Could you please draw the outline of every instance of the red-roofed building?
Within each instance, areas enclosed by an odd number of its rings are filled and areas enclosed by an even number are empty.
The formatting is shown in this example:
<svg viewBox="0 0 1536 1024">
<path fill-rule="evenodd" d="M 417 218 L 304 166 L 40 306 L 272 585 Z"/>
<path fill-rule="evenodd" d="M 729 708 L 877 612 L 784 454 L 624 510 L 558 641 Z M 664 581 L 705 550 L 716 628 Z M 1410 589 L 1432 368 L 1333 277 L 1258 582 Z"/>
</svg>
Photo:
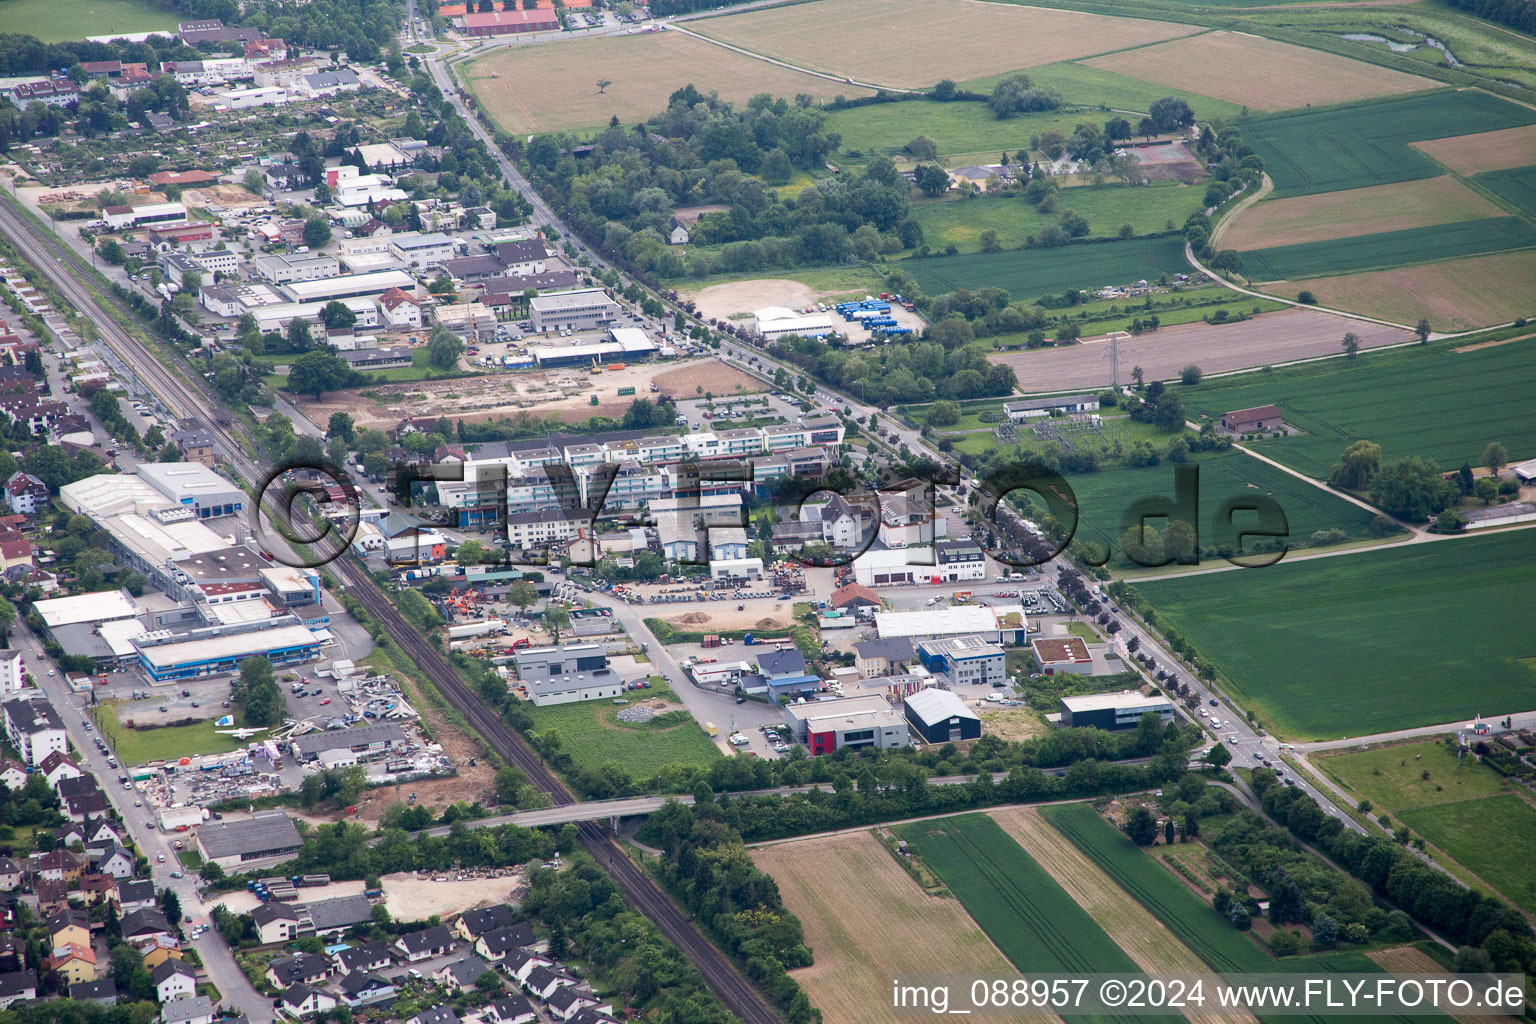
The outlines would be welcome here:
<svg viewBox="0 0 1536 1024">
<path fill-rule="evenodd" d="M 148 179 L 150 183 L 158 186 L 173 185 L 180 187 L 190 187 L 217 182 L 219 180 L 217 175 L 201 170 L 191 170 L 183 172 L 160 171 L 150 175 Z"/>
<path fill-rule="evenodd" d="M 463 33 L 470 36 L 489 36 L 559 30 L 559 20 L 553 9 L 498 11 L 483 13 L 468 13 L 463 16 Z"/>
<path fill-rule="evenodd" d="M 48 507 L 49 492 L 46 484 L 37 477 L 19 470 L 6 481 L 5 488 L 7 503 L 12 514 L 33 515 Z"/>
<path fill-rule="evenodd" d="M 1224 429 L 1238 433 L 1260 430 L 1276 430 L 1282 428 L 1282 415 L 1275 405 L 1265 406 L 1226 412 L 1220 417 L 1220 424 Z"/>
<path fill-rule="evenodd" d="M 419 328 L 422 323 L 421 303 L 398 287 L 392 287 L 380 296 L 377 302 L 384 321 L 392 328 Z"/>
</svg>

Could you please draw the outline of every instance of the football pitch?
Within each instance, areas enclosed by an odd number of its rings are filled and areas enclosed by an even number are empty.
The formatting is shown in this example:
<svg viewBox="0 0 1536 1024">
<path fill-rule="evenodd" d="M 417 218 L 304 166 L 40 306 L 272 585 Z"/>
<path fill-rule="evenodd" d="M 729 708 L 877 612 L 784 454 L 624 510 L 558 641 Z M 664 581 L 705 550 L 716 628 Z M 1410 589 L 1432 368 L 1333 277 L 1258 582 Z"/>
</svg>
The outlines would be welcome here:
<svg viewBox="0 0 1536 1024">
<path fill-rule="evenodd" d="M 1536 645 L 1528 626 L 1536 612 L 1536 531 L 1521 530 L 1482 537 L 1456 538 L 1274 566 L 1140 582 L 1137 588 L 1157 610 L 1160 624 L 1174 625 L 1229 681 L 1240 702 L 1264 716 L 1286 738 L 1316 740 L 1362 735 L 1530 710 Z"/>
</svg>

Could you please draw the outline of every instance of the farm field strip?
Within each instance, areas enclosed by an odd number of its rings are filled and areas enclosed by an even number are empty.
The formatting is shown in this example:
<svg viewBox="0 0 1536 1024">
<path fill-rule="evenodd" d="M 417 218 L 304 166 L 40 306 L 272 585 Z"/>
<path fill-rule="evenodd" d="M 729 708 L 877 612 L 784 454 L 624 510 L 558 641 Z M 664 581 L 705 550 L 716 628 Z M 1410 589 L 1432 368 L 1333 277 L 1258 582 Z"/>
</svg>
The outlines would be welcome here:
<svg viewBox="0 0 1536 1024">
<path fill-rule="evenodd" d="M 925 89 L 941 78 L 968 79 L 1164 40 L 1200 31 L 1196 26 L 1060 10 L 958 0 L 823 0 L 814 4 L 739 13 L 696 21 L 690 27 L 704 35 L 806 68 L 890 86 Z"/>
<path fill-rule="evenodd" d="M 1536 217 L 1536 166 L 1527 166 L 1476 175 L 1472 180 L 1516 207 L 1524 215 Z"/>
<path fill-rule="evenodd" d="M 1278 294 L 1296 294 L 1303 290 L 1311 291 L 1321 305 L 1410 324 L 1426 318 L 1436 331 L 1460 331 L 1508 323 L 1536 312 L 1536 296 L 1528 287 L 1536 277 L 1536 251 L 1526 249 L 1439 261 L 1390 270 L 1366 271 L 1340 276 L 1293 279 L 1270 286 Z"/>
<path fill-rule="evenodd" d="M 1501 216 L 1502 209 L 1450 175 L 1348 190 L 1261 201 L 1228 218 L 1220 227 L 1220 247 L 1244 251 L 1364 236 L 1418 227 Z"/>
<path fill-rule="evenodd" d="M 1244 125 L 1243 138 L 1262 159 L 1275 187 L 1275 197 L 1321 193 L 1440 176 L 1442 168 L 1409 144 L 1425 140 L 1536 123 L 1536 111 L 1482 92 L 1442 90 L 1332 109 L 1297 112 L 1256 120 Z"/>
<path fill-rule="evenodd" d="M 1402 812 L 1399 816 L 1403 822 L 1527 912 L 1536 914 L 1536 880 L 1531 873 L 1531 851 L 1536 849 L 1536 810 L 1520 796 L 1508 793 L 1481 799 L 1442 804 Z"/>
<path fill-rule="evenodd" d="M 1409 348 L 1351 362 L 1337 361 L 1277 369 L 1272 372 L 1205 381 L 1198 386 L 1177 389 L 1192 419 L 1201 414 L 1214 418 L 1229 410 L 1277 403 L 1287 421 L 1304 432 L 1287 438 L 1249 442 L 1254 449 L 1315 479 L 1325 479 L 1349 443 L 1364 438 L 1382 445 L 1384 460 L 1412 455 L 1433 459 L 1447 470 L 1476 459 L 1490 440 L 1504 443 L 1514 462 L 1536 457 L 1536 422 L 1530 417 L 1511 417 L 1506 410 L 1519 407 L 1527 390 L 1525 382 L 1536 379 L 1536 344 L 1516 342 L 1458 353 L 1438 346 Z"/>
<path fill-rule="evenodd" d="M 1392 974 L 1438 974 L 1444 972 L 1444 967 L 1420 949 L 1410 946 L 1369 951 L 1366 956 L 1380 967 Z M 1465 1024 L 1514 1024 L 1516 1018 L 1463 1015 L 1459 1016 L 1453 1013 L 1451 1018 Z"/>
<path fill-rule="evenodd" d="M 1493 716 L 1530 709 L 1531 678 L 1528 624 L 1536 614 L 1536 530 L 1517 531 L 1360 552 L 1344 557 L 1281 563 L 1261 571 L 1164 578 L 1137 583 L 1144 597 L 1229 679 L 1231 687 L 1284 738 L 1327 739 L 1464 720 L 1476 713 Z M 1477 667 L 1469 678 L 1469 658 Z"/>
<path fill-rule="evenodd" d="M 1337 103 L 1435 88 L 1440 84 L 1433 80 L 1257 36 L 1223 31 L 1216 31 L 1082 61 L 1086 65 L 1176 87 L 1262 111 Z"/>
<path fill-rule="evenodd" d="M 1023 807 L 990 811 L 988 815 L 1101 926 L 1109 937 L 1147 973 L 1202 973 L 1208 966 L 1111 878 L 1059 832 L 1047 824 L 1037 808 Z M 1193 1021 L 1254 1021 L 1250 1015 L 1202 1014 L 1191 1008 L 1185 1014 Z"/>
<path fill-rule="evenodd" d="M 1413 146 L 1451 170 L 1463 174 L 1470 175 L 1536 164 L 1536 124 L 1518 127 L 1416 142 Z"/>
<path fill-rule="evenodd" d="M 1328 241 L 1319 241 L 1252 250 L 1243 253 L 1244 272 L 1252 279 L 1266 281 L 1396 267 L 1422 262 L 1477 255 L 1536 246 L 1536 228 L 1516 217 L 1498 217 L 1407 229 Z M 1528 197 L 1536 204 L 1536 189 Z"/>
<path fill-rule="evenodd" d="M 1330 313 L 1294 307 L 1223 325 L 1196 323 L 1163 328 L 1119 341 L 1123 383 L 1124 367 L 1142 365 L 1147 380 L 1176 380 L 1184 366 L 1195 363 L 1207 374 L 1251 368 L 1294 360 L 1339 355 L 1339 343 L 1346 331 L 1356 333 L 1363 349 L 1400 344 L 1413 337 L 1407 331 L 1344 318 Z M 1110 370 L 1108 346 L 1101 339 L 1087 343 L 1027 351 L 996 353 L 988 358 L 1014 367 L 1021 390 L 1028 393 L 1066 391 L 1110 384 Z M 1235 296 L 1232 308 L 1246 311 L 1254 303 L 1237 301 L 1247 297 Z"/>
<path fill-rule="evenodd" d="M 1020 969 L 1047 973 L 1101 973 L 1137 971 L 1136 965 L 1039 865 L 993 821 L 981 812 L 902 825 L 895 830 L 940 878 L 1002 952 Z M 1134 1018 L 1117 1016 L 1085 1019 L 1129 1022 Z"/>
<path fill-rule="evenodd" d="M 788 842 L 756 848 L 751 852 L 754 862 L 777 881 L 787 907 L 802 921 L 806 941 L 816 957 L 813 966 L 796 970 L 793 976 L 829 1021 L 851 1024 L 889 1024 L 889 978 L 900 973 L 919 973 L 934 969 L 933 949 L 941 949 L 969 971 L 994 975 L 1011 974 L 1013 968 L 956 900 L 926 895 L 871 832 L 859 832 L 832 837 Z M 1055 1016 L 1038 1016 L 1030 1020 L 1055 1021 Z"/>
<path fill-rule="evenodd" d="M 664 110 L 672 92 L 692 82 L 702 93 L 717 92 L 724 99 L 740 104 L 761 91 L 788 98 L 801 92 L 826 101 L 841 93 L 851 97 L 870 95 L 870 91 L 774 65 L 678 32 L 648 33 L 564 40 L 557 45 L 501 47 L 465 66 L 463 78 L 494 121 L 509 133 L 526 133 L 597 127 L 614 117 L 631 124 Z M 612 80 L 601 94 L 592 84 L 599 77 Z"/>
<path fill-rule="evenodd" d="M 1028 238 L 1039 234 L 1047 225 L 1057 223 L 1065 210 L 1073 210 L 1088 221 L 1092 237 L 1115 237 L 1126 223 L 1140 236 L 1163 232 L 1170 221 L 1177 226 L 1200 207 L 1202 193 L 1194 187 L 1173 183 L 1134 188 L 1116 185 L 1065 188 L 1058 195 L 1056 212 L 1043 213 L 1017 196 L 963 198 L 956 196 L 913 202 L 910 215 L 922 226 L 925 240 L 937 250 L 953 243 L 964 251 L 978 251 L 980 233 L 989 229 L 997 232 L 999 244 L 1008 249 L 1025 246 Z"/>
</svg>

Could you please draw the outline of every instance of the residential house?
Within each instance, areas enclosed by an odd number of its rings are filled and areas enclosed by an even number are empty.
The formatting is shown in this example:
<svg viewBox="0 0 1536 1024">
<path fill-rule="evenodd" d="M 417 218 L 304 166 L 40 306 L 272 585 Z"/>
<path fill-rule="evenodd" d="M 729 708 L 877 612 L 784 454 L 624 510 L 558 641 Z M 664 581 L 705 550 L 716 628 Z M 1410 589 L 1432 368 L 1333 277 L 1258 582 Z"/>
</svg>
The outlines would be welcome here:
<svg viewBox="0 0 1536 1024">
<path fill-rule="evenodd" d="M 65 797 L 63 801 L 63 812 L 70 820 L 82 822 L 91 817 L 111 812 L 111 804 L 105 793 L 98 789 Z"/>
<path fill-rule="evenodd" d="M 498 963 L 502 962 L 510 952 L 516 949 L 526 949 L 534 944 L 535 938 L 531 928 L 525 921 L 514 925 L 483 934 L 474 943 L 475 952 L 486 960 Z"/>
<path fill-rule="evenodd" d="M 130 852 L 117 844 L 115 840 L 104 846 L 91 848 L 88 852 L 91 865 L 95 872 L 108 875 L 115 879 L 131 878 L 135 869 L 134 858 Z"/>
<path fill-rule="evenodd" d="M 55 946 L 50 957 L 44 961 L 45 965 L 57 972 L 66 985 L 95 980 L 97 972 L 97 961 L 95 953 L 89 943 L 81 944 L 71 942 Z"/>
<path fill-rule="evenodd" d="M 11 514 L 34 515 L 49 508 L 49 491 L 47 485 L 36 476 L 18 470 L 8 478 L 5 484 L 6 502 Z"/>
<path fill-rule="evenodd" d="M 398 287 L 392 287 L 376 300 L 384 324 L 395 329 L 418 329 L 422 323 L 422 312 L 420 302 Z"/>
<path fill-rule="evenodd" d="M 433 980 L 450 993 L 456 993 L 473 988 L 478 978 L 492 968 L 487 963 L 477 957 L 470 956 L 444 964 L 433 973 Z"/>
<path fill-rule="evenodd" d="M 389 943 L 385 940 L 377 940 L 360 946 L 351 946 L 336 953 L 334 957 L 338 972 L 343 975 L 355 972 L 365 973 L 383 970 L 389 967 L 392 962 Z"/>
<path fill-rule="evenodd" d="M 122 845 L 122 836 L 109 819 L 104 817 L 99 819 L 89 820 L 83 823 L 84 835 L 84 844 L 87 848 L 111 843 Z"/>
<path fill-rule="evenodd" d="M 161 1012 L 161 1024 L 212 1024 L 214 1009 L 212 1002 L 206 996 L 186 996 L 163 1005 Z"/>
<path fill-rule="evenodd" d="M 296 1018 L 310 1017 L 327 1012 L 337 1006 L 337 999 L 330 994 L 303 984 L 295 984 L 286 989 L 278 1002 L 278 1008 L 287 1015 Z"/>
<path fill-rule="evenodd" d="M 95 872 L 85 872 L 80 877 L 80 895 L 88 907 L 104 901 L 115 902 L 117 897 L 117 879 L 110 874 Z"/>
<path fill-rule="evenodd" d="M 37 994 L 38 977 L 35 971 L 25 970 L 0 974 L 0 1009 L 9 1009 L 15 1002 L 35 999 Z"/>
<path fill-rule="evenodd" d="M 1277 430 L 1283 426 L 1282 416 L 1279 409 L 1274 405 L 1263 406 L 1225 412 L 1220 418 L 1220 425 L 1223 429 L 1238 434 L 1256 431 Z"/>
<path fill-rule="evenodd" d="M 260 943 L 264 945 L 286 942 L 298 936 L 299 916 L 290 904 L 276 901 L 267 901 L 255 908 L 250 915 L 257 932 Z"/>
<path fill-rule="evenodd" d="M 557 989 L 576 984 L 576 979 L 548 967 L 541 966 L 533 969 L 523 983 L 525 989 L 539 998 L 547 1002 Z"/>
<path fill-rule="evenodd" d="M 51 915 L 44 920 L 43 925 L 49 936 L 49 947 L 56 948 L 71 943 L 86 946 L 90 946 L 89 917 L 85 912 L 71 908 Z"/>
<path fill-rule="evenodd" d="M 611 1012 L 611 1005 L 603 1004 L 589 993 L 574 986 L 565 986 L 557 989 L 551 994 L 547 1001 L 551 1013 L 560 1020 L 569 1021 L 580 1009 L 589 1008 L 603 1012 Z"/>
<path fill-rule="evenodd" d="M 969 581 L 984 581 L 986 576 L 986 565 L 985 556 L 978 544 L 970 540 L 957 541 L 936 541 L 934 545 L 939 579 L 946 583 Z"/>
<path fill-rule="evenodd" d="M 196 995 L 196 982 L 195 971 L 179 959 L 167 959 L 154 968 L 151 975 L 156 991 L 157 1001 L 163 1004 L 182 997 Z"/>
<path fill-rule="evenodd" d="M 173 938 L 159 935 L 137 945 L 146 969 L 152 971 L 168 960 L 183 960 L 183 954 L 178 942 Z"/>
<path fill-rule="evenodd" d="M 473 943 L 482 935 L 501 929 L 509 927 L 518 922 L 516 911 L 510 906 L 504 904 L 487 908 L 472 910 L 461 915 L 455 924 L 455 932 L 463 940 Z"/>
<path fill-rule="evenodd" d="M 384 977 L 364 971 L 354 971 L 345 975 L 336 987 L 343 1002 L 348 1006 L 355 1009 L 363 1006 L 386 1002 L 394 998 L 397 990 L 395 984 Z"/>
<path fill-rule="evenodd" d="M 38 913 L 45 916 L 51 915 L 68 908 L 71 893 L 67 884 L 61 880 L 36 880 L 33 884 L 33 890 L 38 906 Z"/>
<path fill-rule="evenodd" d="M 312 985 L 322 982 L 331 972 L 331 964 L 324 957 L 306 952 L 300 952 L 291 956 L 276 958 L 269 962 L 265 977 L 274 988 L 285 989 L 297 984 Z"/>
<path fill-rule="evenodd" d="M 459 1024 L 459 1018 L 451 1006 L 439 1005 L 419 1012 L 407 1020 L 404 1024 Z"/>
<path fill-rule="evenodd" d="M 157 897 L 153 882 L 148 879 L 118 880 L 118 900 L 121 913 L 125 915 L 134 911 L 154 908 L 157 904 Z"/>
<path fill-rule="evenodd" d="M 21 885 L 22 877 L 20 866 L 12 859 L 8 857 L 0 857 L 0 891 L 10 892 L 15 890 Z"/>
<path fill-rule="evenodd" d="M 556 965 L 554 961 L 523 949 L 517 949 L 509 952 L 503 962 L 503 966 L 510 975 L 520 984 L 524 983 L 535 968 L 552 968 Z"/>
<path fill-rule="evenodd" d="M 162 939 L 171 944 L 175 944 L 175 937 L 171 926 L 159 910 L 151 908 L 136 910 L 126 913 L 121 921 L 121 932 L 123 939 L 142 951 L 144 946 L 154 944 Z"/>
<path fill-rule="evenodd" d="M 50 788 L 57 792 L 62 780 L 79 778 L 84 774 L 75 760 L 60 750 L 47 755 L 36 767 L 46 780 Z"/>
<path fill-rule="evenodd" d="M 82 869 L 80 859 L 74 854 L 66 850 L 56 849 L 40 855 L 32 855 L 37 859 L 29 860 L 34 876 L 41 879 L 62 881 L 69 885 L 78 882 Z"/>
<path fill-rule="evenodd" d="M 24 766 L 13 760 L 6 758 L 0 758 L 0 783 L 13 793 L 20 792 L 27 784 L 28 774 Z M 20 661 L 21 651 L 11 649 L 17 657 L 8 660 L 8 664 Z"/>
<path fill-rule="evenodd" d="M 859 642 L 854 645 L 855 657 L 855 667 L 862 678 L 873 678 L 888 675 L 903 670 L 915 661 L 915 649 L 910 639 L 904 636 Z"/>
<path fill-rule="evenodd" d="M 7 734 L 26 763 L 37 767 L 52 753 L 63 754 L 68 748 L 68 738 L 61 718 L 39 691 L 23 691 L 6 698 L 0 705 Z"/>
<path fill-rule="evenodd" d="M 67 997 L 77 1002 L 92 1002 L 105 1007 L 115 1006 L 117 1001 L 117 992 L 114 980 L 110 977 L 99 980 L 82 982 L 71 984 L 67 990 Z"/>
<path fill-rule="evenodd" d="M 453 936 L 445 926 L 435 926 L 401 935 L 395 942 L 395 949 L 406 962 L 415 963 L 436 957 L 445 955 L 454 949 L 455 943 Z"/>
<path fill-rule="evenodd" d="M 486 1008 L 482 1016 L 489 1024 L 529 1024 L 538 1019 L 538 1015 L 525 996 L 514 994 L 493 1003 Z"/>
</svg>

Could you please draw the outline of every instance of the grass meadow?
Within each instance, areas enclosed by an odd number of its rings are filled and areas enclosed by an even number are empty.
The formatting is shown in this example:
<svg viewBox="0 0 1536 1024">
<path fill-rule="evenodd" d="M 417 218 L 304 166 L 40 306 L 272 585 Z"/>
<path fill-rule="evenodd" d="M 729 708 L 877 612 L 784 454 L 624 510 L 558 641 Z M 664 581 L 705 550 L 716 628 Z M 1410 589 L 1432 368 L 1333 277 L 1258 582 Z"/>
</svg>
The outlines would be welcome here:
<svg viewBox="0 0 1536 1024">
<path fill-rule="evenodd" d="M 1460 353 L 1439 344 L 1380 353 L 1351 362 L 1336 360 L 1206 381 L 1197 386 L 1178 389 L 1187 411 L 1216 418 L 1228 410 L 1277 404 L 1288 421 L 1305 433 L 1285 438 L 1251 442 L 1256 450 L 1312 477 L 1323 480 L 1352 441 L 1365 438 L 1382 445 L 1384 461 L 1412 455 L 1433 459 L 1448 471 L 1468 460 L 1476 464 L 1489 441 L 1503 442 L 1513 461 L 1536 457 L 1536 417 L 1510 415 L 1528 400 L 1527 382 L 1536 378 L 1536 338 Z M 1512 328 L 1510 334 L 1530 333 Z"/>
<path fill-rule="evenodd" d="M 1369 799 L 1377 808 L 1394 814 L 1439 804 L 1484 798 L 1498 794 L 1504 790 L 1504 778 L 1471 756 L 1457 757 L 1455 751 L 1437 740 L 1426 740 L 1353 752 L 1313 755 L 1313 763 L 1335 780 L 1363 798 Z"/>
<path fill-rule="evenodd" d="M 1142 187 L 1115 185 L 1073 187 L 1061 191 L 1056 198 L 1056 212 L 1044 213 L 1017 196 L 963 198 L 957 195 L 913 202 L 912 215 L 924 229 L 924 241 L 937 251 L 953 244 L 963 252 L 980 252 L 980 233 L 989 229 L 996 231 L 1003 249 L 1023 247 L 1031 236 L 1037 236 L 1048 225 L 1058 223 L 1064 211 L 1073 210 L 1089 222 L 1092 237 L 1115 238 L 1123 225 L 1129 224 L 1137 235 L 1157 234 L 1178 226 L 1200 207 L 1204 190 L 1174 182 Z"/>
<path fill-rule="evenodd" d="M 1528 709 L 1534 677 L 1528 660 L 1533 653 L 1528 625 L 1536 611 L 1536 533 L 1524 530 L 1353 553 L 1304 562 L 1288 561 L 1267 568 L 1141 581 L 1137 587 L 1157 610 L 1160 623 L 1176 627 L 1227 678 L 1243 704 L 1256 710 L 1278 734 L 1290 739 L 1329 739 L 1466 720 L 1478 712 L 1489 717 Z"/>
<path fill-rule="evenodd" d="M 1293 113 L 1249 122 L 1243 126 L 1243 138 L 1262 159 L 1275 185 L 1275 196 L 1311 194 L 1438 176 L 1441 167 L 1408 144 L 1414 141 L 1507 128 L 1536 122 L 1536 111 L 1479 91 L 1436 92 L 1343 107 Z"/>
<path fill-rule="evenodd" d="M 1531 871 L 1531 854 L 1536 848 L 1536 809 L 1519 795 L 1506 794 L 1485 799 L 1442 804 L 1405 812 L 1399 816 L 1405 823 L 1528 912 L 1536 912 L 1536 874 Z"/>
<path fill-rule="evenodd" d="M 1447 259 L 1536 246 L 1536 228 L 1514 216 L 1421 227 L 1342 239 L 1311 242 L 1253 250 L 1242 254 L 1244 272 L 1252 279 L 1268 281 L 1386 268 L 1440 259 Z"/>
<path fill-rule="evenodd" d="M 619 765 L 635 779 L 648 779 L 669 764 L 705 764 L 723 755 L 695 721 L 658 727 L 655 723 L 638 724 L 619 721 L 615 716 L 620 708 L 605 700 L 544 707 L 527 707 L 540 735 L 552 728 L 559 733 L 563 750 L 570 754 L 578 767 L 598 769 L 611 762 Z M 664 688 L 645 691 L 643 700 L 664 699 L 677 704 L 676 696 Z"/>
<path fill-rule="evenodd" d="M 1112 115 L 1098 111 L 1054 111 L 1028 114 L 1005 120 L 997 120 L 988 104 L 980 102 L 941 102 L 923 99 L 870 105 L 828 112 L 827 129 L 842 135 L 841 156 L 855 150 L 867 154 L 886 151 L 897 157 L 909 141 L 922 135 L 935 139 L 940 155 L 998 151 L 989 160 L 997 161 L 1004 149 L 1012 154 L 1028 148 L 1031 136 L 1055 129 L 1070 135 L 1076 124 L 1085 121 L 1100 124 Z"/>
<path fill-rule="evenodd" d="M 1175 235 L 1031 249 L 904 261 L 901 265 L 931 296 L 961 288 L 999 287 L 1008 290 L 1015 299 L 1031 299 L 1072 288 L 1090 289 L 1112 284 L 1123 284 L 1187 271 L 1182 239 Z"/>
<path fill-rule="evenodd" d="M 229 752 L 240 748 L 245 742 L 217 732 L 213 718 L 193 724 L 146 729 L 129 728 L 120 723 L 115 705 L 108 703 L 95 706 L 92 710 L 93 720 L 108 740 L 123 766 L 139 765 L 151 760 L 168 759 Z"/>
<path fill-rule="evenodd" d="M 46 43 L 82 40 L 85 35 L 106 35 L 117 32 L 132 33 L 164 30 L 167 35 L 174 33 L 180 17 L 174 7 L 149 0 L 7 0 L 0 8 L 0 22 L 8 33 L 32 35 Z"/>
</svg>

